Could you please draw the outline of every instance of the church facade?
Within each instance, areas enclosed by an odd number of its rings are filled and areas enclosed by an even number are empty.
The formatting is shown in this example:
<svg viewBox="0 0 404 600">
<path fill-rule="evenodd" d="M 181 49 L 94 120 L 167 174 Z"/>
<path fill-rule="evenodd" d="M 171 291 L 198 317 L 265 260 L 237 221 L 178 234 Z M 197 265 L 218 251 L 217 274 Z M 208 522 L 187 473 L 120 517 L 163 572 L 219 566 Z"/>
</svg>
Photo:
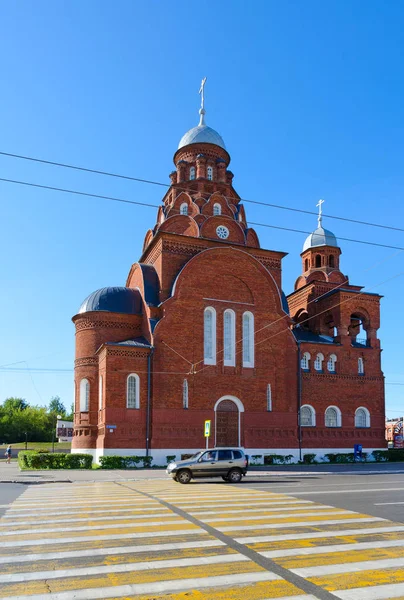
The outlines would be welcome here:
<svg viewBox="0 0 404 600">
<path fill-rule="evenodd" d="M 151 455 L 155 464 L 166 464 L 166 456 L 187 454 L 205 447 L 204 420 L 211 420 L 210 446 L 242 446 L 249 455 L 282 454 L 299 458 L 311 452 L 321 457 L 328 452 L 352 452 L 354 444 L 362 444 L 364 451 L 385 448 L 384 378 L 381 369 L 381 352 L 378 334 L 381 297 L 352 284 L 340 269 L 341 250 L 334 235 L 322 226 L 321 203 L 317 229 L 304 241 L 301 272 L 289 297 L 282 292 L 282 259 L 285 253 L 261 248 L 257 233 L 248 226 L 245 209 L 234 187 L 229 154 L 220 135 L 205 124 L 202 105 L 199 125 L 184 134 L 174 155 L 175 170 L 170 174 L 171 184 L 159 208 L 153 228 L 146 232 L 142 256 L 130 269 L 125 286 L 104 288 L 89 295 L 73 318 L 76 330 L 75 411 L 72 451 L 92 453 L 96 460 L 103 455 Z"/>
</svg>

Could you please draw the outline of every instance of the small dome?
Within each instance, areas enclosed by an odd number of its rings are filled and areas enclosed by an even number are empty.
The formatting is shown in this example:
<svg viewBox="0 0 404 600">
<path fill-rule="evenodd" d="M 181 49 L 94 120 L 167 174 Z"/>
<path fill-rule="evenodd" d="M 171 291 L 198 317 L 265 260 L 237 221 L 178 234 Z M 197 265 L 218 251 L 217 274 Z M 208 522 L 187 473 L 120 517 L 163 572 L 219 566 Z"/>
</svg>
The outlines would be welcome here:
<svg viewBox="0 0 404 600">
<path fill-rule="evenodd" d="M 80 306 L 78 314 L 94 311 L 102 311 L 127 314 L 142 314 L 142 299 L 140 291 L 136 289 L 124 287 L 107 287 L 98 290 L 89 295 Z"/>
<path fill-rule="evenodd" d="M 312 233 L 307 237 L 304 243 L 303 248 L 303 252 L 313 247 L 326 246 L 331 246 L 338 247 L 338 243 L 336 238 L 334 234 L 328 230 L 324 229 L 323 227 L 319 227 Z"/>
<path fill-rule="evenodd" d="M 181 139 L 179 143 L 178 148 L 179 149 L 186 146 L 190 144 L 205 143 L 214 144 L 226 150 L 225 144 L 221 136 L 213 129 L 208 126 L 203 124 L 204 125 L 199 125 L 189 130 Z"/>
</svg>

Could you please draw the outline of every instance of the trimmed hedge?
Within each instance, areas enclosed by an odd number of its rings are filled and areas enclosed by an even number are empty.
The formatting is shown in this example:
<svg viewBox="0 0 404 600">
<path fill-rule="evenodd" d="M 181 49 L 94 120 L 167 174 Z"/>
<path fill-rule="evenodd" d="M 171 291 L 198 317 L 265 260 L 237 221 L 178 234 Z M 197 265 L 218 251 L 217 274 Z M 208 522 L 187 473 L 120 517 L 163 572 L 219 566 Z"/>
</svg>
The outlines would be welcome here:
<svg viewBox="0 0 404 600">
<path fill-rule="evenodd" d="M 146 468 L 150 468 L 154 457 L 148 456 L 101 456 L 99 459 L 101 469 L 129 469 Z"/>
<path fill-rule="evenodd" d="M 21 469 L 92 469 L 93 456 L 86 454 L 54 453 L 31 451 L 20 451 L 18 454 L 18 464 Z"/>
<path fill-rule="evenodd" d="M 293 455 L 280 455 L 275 454 L 271 455 L 264 455 L 264 465 L 281 464 L 286 464 L 291 463 L 292 458 L 293 460 Z"/>
</svg>

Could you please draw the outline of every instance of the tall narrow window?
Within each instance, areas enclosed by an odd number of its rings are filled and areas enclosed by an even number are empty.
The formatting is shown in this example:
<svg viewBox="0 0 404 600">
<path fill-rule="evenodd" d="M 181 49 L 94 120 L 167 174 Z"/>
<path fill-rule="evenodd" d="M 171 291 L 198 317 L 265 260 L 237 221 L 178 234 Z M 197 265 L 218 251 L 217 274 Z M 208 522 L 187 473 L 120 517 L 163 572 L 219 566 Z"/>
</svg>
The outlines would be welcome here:
<svg viewBox="0 0 404 600">
<path fill-rule="evenodd" d="M 204 364 L 216 365 L 216 313 L 215 309 L 211 307 L 207 307 L 204 312 Z"/>
<path fill-rule="evenodd" d="M 359 357 L 358 360 L 358 374 L 360 375 L 364 375 L 364 362 L 362 357 Z"/>
<path fill-rule="evenodd" d="M 304 263 L 305 267 L 304 266 L 306 272 L 307 270 L 308 272 L 309 267 L 309 263 L 308 259 L 305 259 Z"/>
<path fill-rule="evenodd" d="M 207 179 L 209 180 L 213 180 L 213 168 L 210 166 L 208 166 L 207 169 Z"/>
<path fill-rule="evenodd" d="M 184 379 L 183 384 L 183 407 L 184 409 L 188 409 L 188 383 L 186 379 Z"/>
<path fill-rule="evenodd" d="M 329 255 L 329 261 L 328 259 L 329 265 L 332 269 L 333 267 L 334 269 L 335 263 L 334 255 Z"/>
<path fill-rule="evenodd" d="M 130 409 L 140 409 L 139 393 L 140 395 L 139 382 L 139 376 L 136 374 L 130 374 L 127 379 L 127 401 L 126 406 Z"/>
<path fill-rule="evenodd" d="M 341 414 L 338 408 L 336 407 L 328 407 L 325 413 L 325 426 L 328 427 L 341 427 Z"/>
<path fill-rule="evenodd" d="M 188 215 L 188 207 L 187 203 L 182 203 L 180 206 L 180 214 L 183 215 Z"/>
<path fill-rule="evenodd" d="M 319 372 L 323 371 L 322 370 L 322 365 L 324 358 L 324 357 L 322 353 L 318 353 L 315 360 L 314 365 L 315 370 Z"/>
<path fill-rule="evenodd" d="M 336 365 L 337 357 L 335 354 L 331 354 L 328 360 L 327 364 L 327 368 L 330 373 L 335 373 L 336 369 Z"/>
<path fill-rule="evenodd" d="M 83 378 L 80 382 L 80 411 L 82 412 L 86 412 L 89 410 L 90 388 L 90 384 L 88 380 Z"/>
<path fill-rule="evenodd" d="M 313 408 L 309 405 L 303 405 L 300 410 L 300 422 L 301 426 L 307 427 L 311 427 L 315 426 L 315 412 Z"/>
<path fill-rule="evenodd" d="M 311 357 L 310 353 L 306 352 L 305 352 L 302 357 L 301 360 L 301 368 L 306 371 L 308 371 L 310 367 L 309 362 Z"/>
<path fill-rule="evenodd" d="M 250 312 L 245 312 L 242 317 L 243 357 L 243 367 L 254 367 L 254 315 Z"/>
<path fill-rule="evenodd" d="M 221 215 L 221 205 L 219 203 L 215 203 L 213 207 L 213 214 L 214 216 L 218 216 Z"/>
<path fill-rule="evenodd" d="M 316 268 L 320 268 L 321 266 L 321 255 L 316 255 L 315 260 L 315 266 Z"/>
<path fill-rule="evenodd" d="M 227 309 L 224 313 L 224 366 L 235 366 L 235 314 L 233 310 Z"/>
<path fill-rule="evenodd" d="M 190 170 L 190 180 L 195 180 L 196 170 L 195 172 L 195 167 L 191 167 Z"/>
<path fill-rule="evenodd" d="M 272 411 L 272 397 L 271 384 L 268 384 L 267 387 L 267 411 L 270 412 Z"/>
<path fill-rule="evenodd" d="M 99 378 L 99 410 L 102 410 L 103 406 L 103 379 L 102 374 Z"/>
</svg>

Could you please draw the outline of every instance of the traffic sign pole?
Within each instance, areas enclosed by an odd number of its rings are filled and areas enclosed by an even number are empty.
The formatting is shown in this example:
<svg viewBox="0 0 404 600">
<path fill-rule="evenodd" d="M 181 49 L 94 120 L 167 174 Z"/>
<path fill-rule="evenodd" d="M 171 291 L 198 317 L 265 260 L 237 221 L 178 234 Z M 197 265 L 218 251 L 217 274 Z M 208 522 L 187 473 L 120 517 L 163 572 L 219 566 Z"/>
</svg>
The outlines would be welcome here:
<svg viewBox="0 0 404 600">
<path fill-rule="evenodd" d="M 204 427 L 204 435 L 206 439 L 206 449 L 208 449 L 209 445 L 209 441 L 211 424 L 211 420 L 205 420 Z"/>
</svg>

